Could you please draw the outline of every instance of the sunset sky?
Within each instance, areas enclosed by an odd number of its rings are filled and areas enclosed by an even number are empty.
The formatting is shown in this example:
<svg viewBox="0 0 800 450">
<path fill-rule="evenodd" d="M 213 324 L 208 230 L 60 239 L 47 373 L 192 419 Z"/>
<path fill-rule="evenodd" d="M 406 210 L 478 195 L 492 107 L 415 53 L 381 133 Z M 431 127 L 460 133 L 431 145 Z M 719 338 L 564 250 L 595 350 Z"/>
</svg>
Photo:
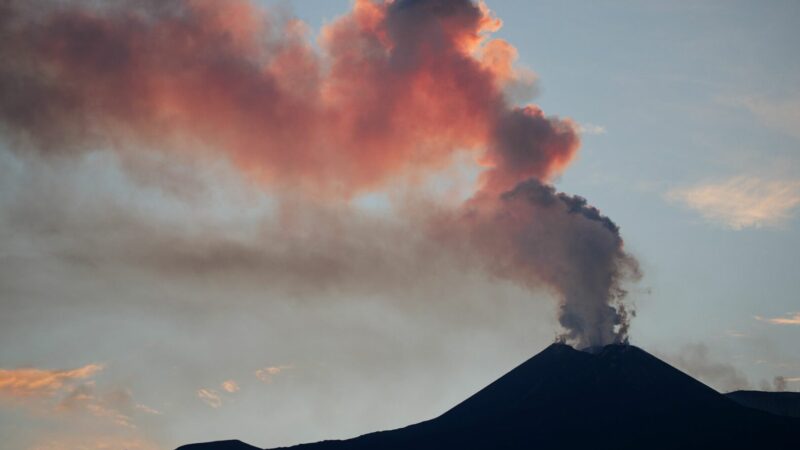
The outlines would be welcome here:
<svg viewBox="0 0 800 450">
<path fill-rule="evenodd" d="M 625 338 L 625 312 L 635 310 L 628 334 L 630 341 L 718 389 L 800 390 L 800 58 L 800 2 L 706 0 L 693 2 L 488 0 L 481 7 L 455 0 L 455 11 L 425 10 L 420 1 L 312 0 L 243 2 L 182 1 L 66 2 L 0 0 L 0 166 L 0 433 L 4 448 L 27 450 L 169 450 L 185 443 L 236 438 L 264 448 L 348 436 L 415 423 L 441 413 L 564 335 L 577 346 L 601 344 Z"/>
</svg>

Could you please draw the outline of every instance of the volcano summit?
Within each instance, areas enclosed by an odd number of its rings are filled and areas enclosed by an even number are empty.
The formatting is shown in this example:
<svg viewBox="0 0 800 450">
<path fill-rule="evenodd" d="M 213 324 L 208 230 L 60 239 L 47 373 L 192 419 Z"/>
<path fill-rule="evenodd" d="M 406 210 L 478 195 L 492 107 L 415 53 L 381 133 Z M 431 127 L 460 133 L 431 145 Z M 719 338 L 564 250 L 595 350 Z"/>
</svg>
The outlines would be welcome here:
<svg viewBox="0 0 800 450">
<path fill-rule="evenodd" d="M 402 449 L 685 449 L 796 449 L 800 440 L 800 419 L 772 414 L 743 406 L 635 346 L 618 344 L 582 351 L 557 342 L 437 418 L 396 430 L 371 433 L 352 439 L 300 445 L 291 448 L 301 450 Z M 245 450 L 254 448 L 237 441 L 186 445 L 178 450 Z"/>
</svg>

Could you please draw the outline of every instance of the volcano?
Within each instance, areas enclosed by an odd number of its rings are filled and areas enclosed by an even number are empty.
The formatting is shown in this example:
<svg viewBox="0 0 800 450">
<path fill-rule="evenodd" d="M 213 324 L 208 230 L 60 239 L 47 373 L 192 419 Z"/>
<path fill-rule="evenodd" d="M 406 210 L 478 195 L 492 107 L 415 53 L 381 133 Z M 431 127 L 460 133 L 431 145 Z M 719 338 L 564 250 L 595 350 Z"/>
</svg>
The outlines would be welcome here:
<svg viewBox="0 0 800 450">
<path fill-rule="evenodd" d="M 579 351 L 565 344 L 555 343 L 439 417 L 400 429 L 372 433 L 346 440 L 319 442 L 288 447 L 295 450 L 428 449 L 508 449 L 705 449 L 800 449 L 800 419 L 771 413 L 745 406 L 718 392 L 635 346 L 619 344 Z M 185 445 L 178 450 L 250 450 L 254 448 L 238 441 Z"/>
</svg>

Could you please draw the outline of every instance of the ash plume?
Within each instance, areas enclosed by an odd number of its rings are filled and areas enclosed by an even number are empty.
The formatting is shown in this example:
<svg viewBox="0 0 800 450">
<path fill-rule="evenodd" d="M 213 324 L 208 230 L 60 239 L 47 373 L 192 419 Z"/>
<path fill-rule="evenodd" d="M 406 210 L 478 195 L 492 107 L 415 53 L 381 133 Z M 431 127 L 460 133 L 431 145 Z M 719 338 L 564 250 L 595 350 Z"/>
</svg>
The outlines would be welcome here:
<svg viewBox="0 0 800 450">
<path fill-rule="evenodd" d="M 579 347 L 588 347 L 628 341 L 629 322 L 633 313 L 624 302 L 626 292 L 622 286 L 625 281 L 638 279 L 639 275 L 638 263 L 624 249 L 618 226 L 580 197 L 557 192 L 555 188 L 531 178 L 497 197 L 481 193 L 470 201 L 456 218 L 444 225 L 448 230 L 459 229 L 458 239 L 469 242 L 482 256 L 488 270 L 500 277 L 513 280 L 534 289 L 544 286 L 550 289 L 560 301 L 559 322 L 565 330 L 563 338 Z"/>
<path fill-rule="evenodd" d="M 639 276 L 635 261 L 624 249 L 618 227 L 582 198 L 557 192 L 549 184 L 574 158 L 580 143 L 574 122 L 546 115 L 537 105 L 514 106 L 504 92 L 526 81 L 526 73 L 514 70 L 515 49 L 508 42 L 490 37 L 502 24 L 484 4 L 465 0 L 356 0 L 351 11 L 322 28 L 318 51 L 309 40 L 309 32 L 302 22 L 270 15 L 249 1 L 173 0 L 161 2 L 132 0 L 115 3 L 0 0 L 0 129 L 14 151 L 48 159 L 101 149 L 131 154 L 143 148 L 186 154 L 211 154 L 229 159 L 245 176 L 272 190 L 340 202 L 385 186 L 393 180 L 414 180 L 446 168 L 457 154 L 470 152 L 485 166 L 475 193 L 459 210 L 421 225 L 430 226 L 437 238 L 476 250 L 490 272 L 536 290 L 545 285 L 560 301 L 560 322 L 568 339 L 579 345 L 599 345 L 627 340 L 629 315 L 622 283 Z"/>
</svg>

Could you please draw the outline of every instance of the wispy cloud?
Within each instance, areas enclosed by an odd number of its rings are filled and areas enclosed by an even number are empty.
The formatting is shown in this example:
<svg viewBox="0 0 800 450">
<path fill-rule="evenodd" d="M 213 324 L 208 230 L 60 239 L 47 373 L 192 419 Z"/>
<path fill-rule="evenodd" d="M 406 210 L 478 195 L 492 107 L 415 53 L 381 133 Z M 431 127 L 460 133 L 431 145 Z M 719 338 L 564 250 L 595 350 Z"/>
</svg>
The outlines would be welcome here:
<svg viewBox="0 0 800 450">
<path fill-rule="evenodd" d="M 222 399 L 217 391 L 213 389 L 202 388 L 197 391 L 197 397 L 212 408 L 218 408 L 222 406 Z"/>
<path fill-rule="evenodd" d="M 126 391 L 113 392 L 108 395 L 98 395 L 95 391 L 95 387 L 94 383 L 85 383 L 73 389 L 59 404 L 57 410 L 62 411 L 79 413 L 81 412 L 88 413 L 96 417 L 106 419 L 120 426 L 134 428 L 134 426 L 129 416 L 120 411 L 120 406 L 124 407 L 131 404 L 131 397 L 130 392 Z"/>
<path fill-rule="evenodd" d="M 286 370 L 292 369 L 294 367 L 291 365 L 283 365 L 277 366 L 266 367 L 256 370 L 255 375 L 259 380 L 265 383 L 271 383 L 274 376 L 275 376 Z"/>
<path fill-rule="evenodd" d="M 132 392 L 128 389 L 118 388 L 110 390 L 98 391 L 94 382 L 92 381 L 80 385 L 72 389 L 60 402 L 56 408 L 57 412 L 87 413 L 97 418 L 112 422 L 119 426 L 129 428 L 136 428 L 132 418 L 137 411 L 152 414 L 161 415 L 159 411 L 142 404 L 138 404 L 134 401 Z"/>
<path fill-rule="evenodd" d="M 783 97 L 779 99 L 761 96 L 745 96 L 726 100 L 725 102 L 734 106 L 744 107 L 757 118 L 759 122 L 766 126 L 795 137 L 800 138 L 800 93 L 795 93 Z"/>
<path fill-rule="evenodd" d="M 231 379 L 223 382 L 220 385 L 222 392 L 216 390 L 211 388 L 202 388 L 197 390 L 196 394 L 198 398 L 212 408 L 218 408 L 222 406 L 225 400 L 227 394 L 233 394 L 241 390 L 239 385 L 235 380 Z"/>
<path fill-rule="evenodd" d="M 49 370 L 34 368 L 6 369 L 0 369 L 0 395 L 12 397 L 42 397 L 55 395 L 67 388 L 73 383 L 90 378 L 103 369 L 101 364 L 90 364 L 76 369 L 62 370 Z"/>
<path fill-rule="evenodd" d="M 145 405 L 136 403 L 130 390 L 122 387 L 98 390 L 94 377 L 105 368 L 101 364 L 90 364 L 79 368 L 64 370 L 51 370 L 36 368 L 0 369 L 0 396 L 13 400 L 18 404 L 45 414 L 53 414 L 63 417 L 84 417 L 89 416 L 99 419 L 104 423 L 110 422 L 125 428 L 135 428 L 133 417 L 137 411 L 152 414 L 161 414 L 158 411 Z"/>
<path fill-rule="evenodd" d="M 756 177 L 738 176 L 719 182 L 705 183 L 683 188 L 674 189 L 665 194 L 668 200 L 681 203 L 698 212 L 707 220 L 737 230 L 748 228 L 773 227 L 779 226 L 792 217 L 794 210 L 800 203 L 800 180 L 767 180 Z"/>
<path fill-rule="evenodd" d="M 153 415 L 163 415 L 163 412 L 155 409 L 143 404 L 138 404 L 138 402 L 135 406 L 135 409 L 142 412 Z"/>
<path fill-rule="evenodd" d="M 784 317 L 766 318 L 758 315 L 754 316 L 755 319 L 761 321 L 777 325 L 800 325 L 800 312 L 796 312 L 794 313 L 789 313 Z"/>
<path fill-rule="evenodd" d="M 599 135 L 606 134 L 607 130 L 605 126 L 589 123 L 582 124 L 578 124 L 577 130 L 580 134 L 585 135 Z"/>
<path fill-rule="evenodd" d="M 228 392 L 229 393 L 234 393 L 239 391 L 240 390 L 240 386 L 238 384 L 235 380 L 226 380 L 228 381 L 224 381 L 221 385 L 224 391 Z"/>
</svg>

